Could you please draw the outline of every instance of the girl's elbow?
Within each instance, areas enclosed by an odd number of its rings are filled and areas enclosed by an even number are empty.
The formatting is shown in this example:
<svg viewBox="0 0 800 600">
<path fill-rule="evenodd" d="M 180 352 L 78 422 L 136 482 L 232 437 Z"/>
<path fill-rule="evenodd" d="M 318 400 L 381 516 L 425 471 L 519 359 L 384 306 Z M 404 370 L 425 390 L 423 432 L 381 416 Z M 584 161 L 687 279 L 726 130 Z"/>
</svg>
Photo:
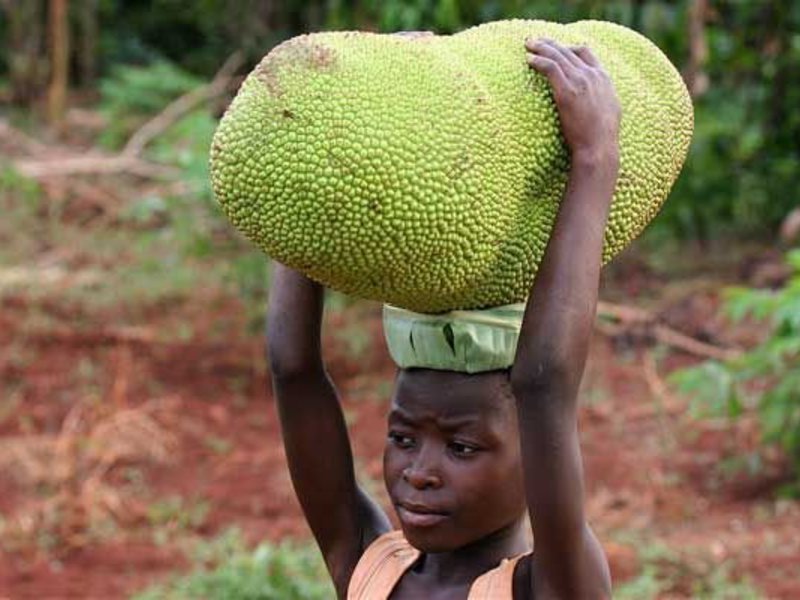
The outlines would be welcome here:
<svg viewBox="0 0 800 600">
<path fill-rule="evenodd" d="M 268 346 L 268 356 L 267 360 L 272 378 L 283 380 L 297 380 L 317 375 L 325 371 L 320 357 L 310 357 L 288 353 L 284 351 L 277 351 Z"/>
<path fill-rule="evenodd" d="M 549 360 L 547 361 L 533 361 L 523 366 L 515 363 L 510 376 L 510 380 L 512 391 L 517 398 L 523 398 L 540 395 L 546 392 L 565 388 L 573 378 L 572 370 L 566 360 Z"/>
</svg>

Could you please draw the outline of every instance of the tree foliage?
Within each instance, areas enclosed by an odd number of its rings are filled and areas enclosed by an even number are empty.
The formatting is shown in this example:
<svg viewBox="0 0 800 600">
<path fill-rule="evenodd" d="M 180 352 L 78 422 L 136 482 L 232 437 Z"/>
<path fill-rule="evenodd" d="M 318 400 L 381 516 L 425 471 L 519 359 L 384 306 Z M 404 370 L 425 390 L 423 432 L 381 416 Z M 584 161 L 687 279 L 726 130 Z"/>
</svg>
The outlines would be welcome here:
<svg viewBox="0 0 800 600">
<path fill-rule="evenodd" d="M 714 9 L 707 31 L 709 46 L 708 73 L 711 83 L 707 93 L 695 100 L 696 134 L 684 171 L 660 220 L 661 225 L 688 237 L 709 238 L 731 229 L 743 234 L 762 234 L 774 229 L 791 208 L 800 204 L 800 120 L 800 29 L 800 3 L 727 1 L 713 3 Z"/>
</svg>

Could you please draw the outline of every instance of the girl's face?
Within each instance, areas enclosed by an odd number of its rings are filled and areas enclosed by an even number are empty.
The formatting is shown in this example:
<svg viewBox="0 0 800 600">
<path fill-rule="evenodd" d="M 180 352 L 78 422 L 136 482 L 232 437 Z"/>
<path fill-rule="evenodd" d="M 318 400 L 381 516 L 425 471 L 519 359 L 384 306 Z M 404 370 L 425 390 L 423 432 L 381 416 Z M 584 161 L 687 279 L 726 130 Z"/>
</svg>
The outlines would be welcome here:
<svg viewBox="0 0 800 600">
<path fill-rule="evenodd" d="M 388 421 L 388 433 L 384 456 L 384 474 L 386 486 L 406 538 L 413 546 L 425 552 L 451 551 L 468 545 L 515 523 L 526 510 L 515 404 L 508 385 L 508 376 L 504 371 L 473 375 L 423 369 L 401 370 L 398 377 Z"/>
</svg>

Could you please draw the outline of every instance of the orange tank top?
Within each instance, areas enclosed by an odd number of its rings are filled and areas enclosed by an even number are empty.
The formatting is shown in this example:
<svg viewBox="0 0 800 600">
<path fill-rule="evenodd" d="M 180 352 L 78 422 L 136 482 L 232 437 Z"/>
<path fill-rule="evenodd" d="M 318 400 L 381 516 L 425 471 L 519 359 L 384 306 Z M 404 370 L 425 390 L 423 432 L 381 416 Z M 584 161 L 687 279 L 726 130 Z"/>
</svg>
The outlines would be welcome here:
<svg viewBox="0 0 800 600">
<path fill-rule="evenodd" d="M 347 600 L 386 600 L 404 573 L 413 565 L 420 555 L 420 551 L 411 546 L 405 539 L 401 531 L 392 531 L 381 536 L 368 547 L 357 564 L 348 587 Z M 499 566 L 483 574 L 474 581 L 469 591 L 468 600 L 513 600 L 513 575 L 516 564 L 525 554 L 509 559 L 504 559 Z"/>
</svg>

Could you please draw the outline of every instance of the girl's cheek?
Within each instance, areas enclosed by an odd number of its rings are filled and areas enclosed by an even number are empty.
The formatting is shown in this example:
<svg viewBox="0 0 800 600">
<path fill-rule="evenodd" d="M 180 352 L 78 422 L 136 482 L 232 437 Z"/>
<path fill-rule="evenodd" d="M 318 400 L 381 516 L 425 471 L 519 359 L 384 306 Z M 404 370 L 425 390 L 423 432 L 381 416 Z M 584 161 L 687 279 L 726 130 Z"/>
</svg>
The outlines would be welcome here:
<svg viewBox="0 0 800 600">
<path fill-rule="evenodd" d="M 392 447 L 387 447 L 384 453 L 384 458 L 383 463 L 384 469 L 384 478 L 388 482 L 397 478 L 398 474 L 402 472 L 403 466 L 402 461 L 402 457 L 398 456 L 396 451 Z"/>
</svg>

